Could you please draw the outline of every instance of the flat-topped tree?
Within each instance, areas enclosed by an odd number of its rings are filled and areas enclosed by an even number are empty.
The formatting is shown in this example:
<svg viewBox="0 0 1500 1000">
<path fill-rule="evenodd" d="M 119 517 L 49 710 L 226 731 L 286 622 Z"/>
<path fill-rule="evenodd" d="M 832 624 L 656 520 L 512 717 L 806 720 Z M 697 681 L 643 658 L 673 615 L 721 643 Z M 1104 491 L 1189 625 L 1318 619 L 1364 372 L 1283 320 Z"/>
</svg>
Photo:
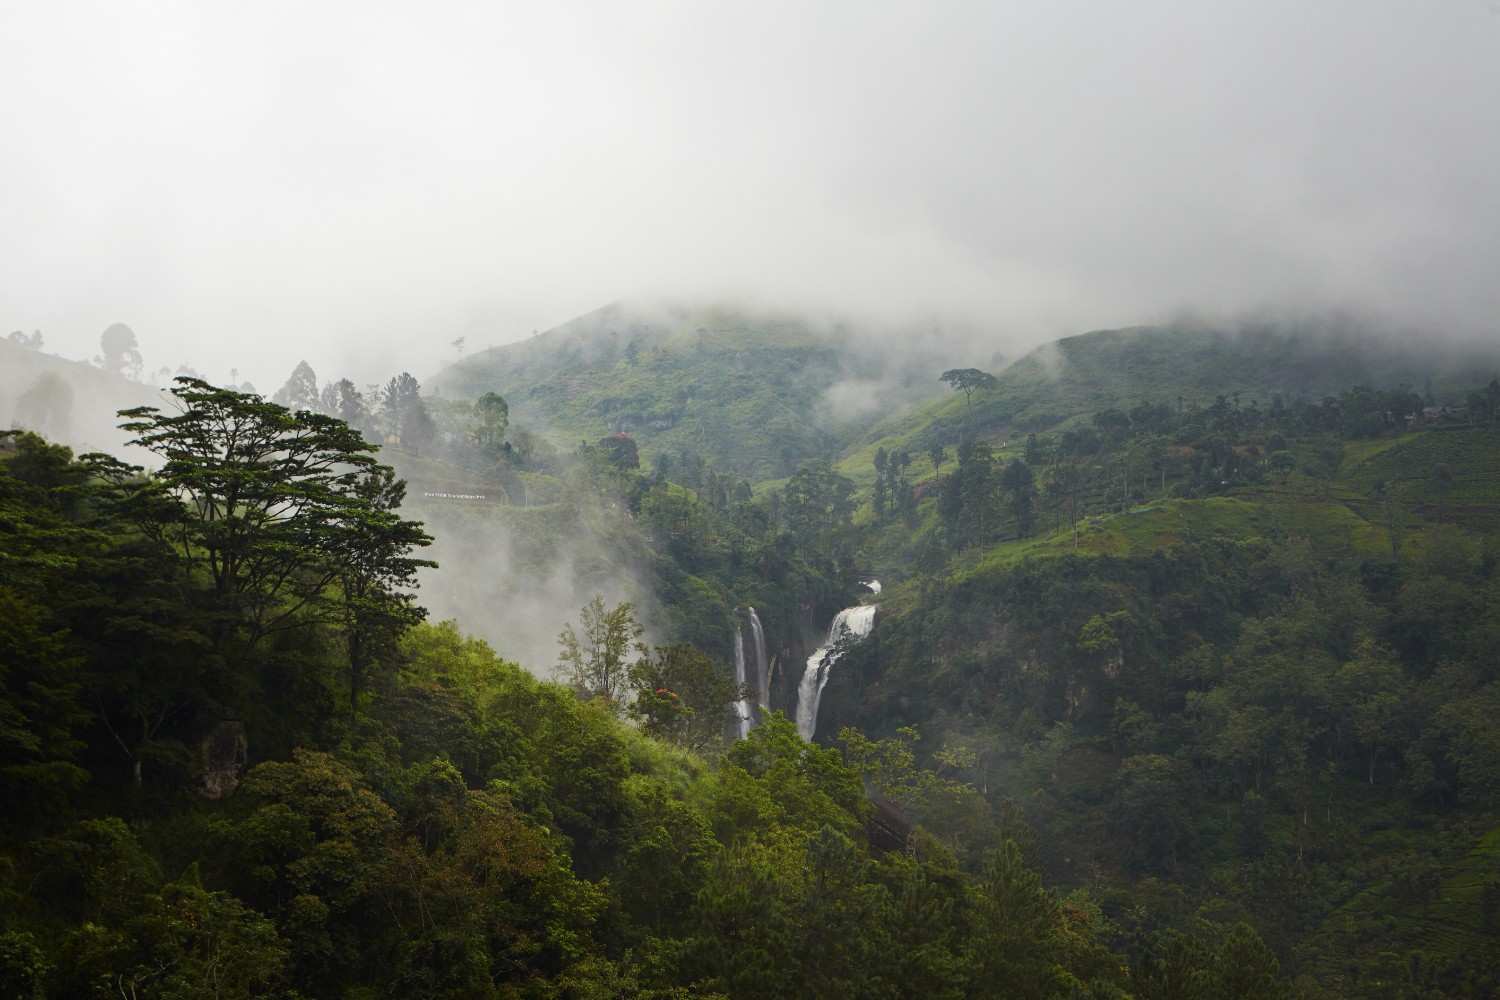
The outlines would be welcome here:
<svg viewBox="0 0 1500 1000">
<path fill-rule="evenodd" d="M 166 542 L 192 578 L 207 579 L 218 620 L 214 637 L 220 646 L 237 632 L 253 644 L 271 632 L 296 625 L 309 614 L 364 626 L 372 622 L 369 600 L 406 603 L 398 592 L 410 584 L 418 562 L 409 559 L 410 551 L 431 541 L 416 522 L 403 521 L 394 514 L 404 488 L 389 469 L 372 458 L 373 447 L 341 420 L 311 411 L 297 412 L 254 396 L 186 377 L 175 379 L 176 414 L 146 406 L 124 411 L 122 428 L 137 435 L 131 443 L 156 453 L 164 463 L 137 491 L 156 502 L 137 504 L 142 529 Z M 397 621 L 410 617 L 398 608 L 387 608 Z"/>
<path fill-rule="evenodd" d="M 955 390 L 963 392 L 966 403 L 966 412 L 971 412 L 973 393 L 977 391 L 989 391 L 996 387 L 997 381 L 993 375 L 975 368 L 950 369 L 940 375 L 940 380 Z"/>
</svg>

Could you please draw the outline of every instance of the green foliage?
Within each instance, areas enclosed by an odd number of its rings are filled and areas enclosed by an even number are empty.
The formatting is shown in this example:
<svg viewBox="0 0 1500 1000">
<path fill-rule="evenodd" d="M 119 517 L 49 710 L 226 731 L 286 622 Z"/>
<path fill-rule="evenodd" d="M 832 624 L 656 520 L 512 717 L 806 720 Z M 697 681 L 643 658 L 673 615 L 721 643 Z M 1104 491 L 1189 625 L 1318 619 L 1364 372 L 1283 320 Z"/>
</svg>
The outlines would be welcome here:
<svg viewBox="0 0 1500 1000">
<path fill-rule="evenodd" d="M 365 475 L 382 472 L 360 435 L 335 418 L 308 412 L 293 414 L 282 406 L 191 378 L 179 378 L 172 392 L 182 408 L 172 415 L 148 406 L 125 412 L 125 428 L 138 436 L 132 443 L 154 452 L 164 461 L 160 471 L 140 484 L 128 501 L 139 528 L 173 551 L 185 575 L 202 573 L 212 581 L 215 610 L 227 617 L 219 632 L 242 626 L 253 641 L 291 621 L 335 582 L 341 565 L 333 555 L 348 544 L 349 517 L 362 512 L 359 492 Z M 98 471 L 126 489 L 136 484 L 131 469 L 100 459 Z"/>
<path fill-rule="evenodd" d="M 631 677 L 629 657 L 632 652 L 646 653 L 645 647 L 638 641 L 644 630 L 635 619 L 633 606 L 627 601 L 607 610 L 602 596 L 597 595 L 580 612 L 582 639 L 569 622 L 559 636 L 560 651 L 559 668 L 581 695 L 600 698 L 616 714 L 624 710 Z"/>
<path fill-rule="evenodd" d="M 985 392 L 993 390 L 999 384 L 993 375 L 974 368 L 954 369 L 943 372 L 939 379 L 952 389 L 963 393 L 966 407 L 972 406 L 972 397 L 975 392 Z"/>
<path fill-rule="evenodd" d="M 474 402 L 474 427 L 472 433 L 477 444 L 482 450 L 493 451 L 500 448 L 504 441 L 509 421 L 509 408 L 506 400 L 497 393 L 491 391 L 483 394 Z"/>
<path fill-rule="evenodd" d="M 586 438 L 638 433 L 650 471 L 612 444 L 547 455 L 522 445 L 495 387 L 537 409 L 541 399 L 498 379 L 474 388 L 478 402 L 422 401 L 414 378 L 395 378 L 381 403 L 412 468 L 530 477 L 548 504 L 485 513 L 526 528 L 528 554 L 506 568 L 524 586 L 557 534 L 592 526 L 653 584 L 666 645 L 645 651 L 632 607 L 593 602 L 562 640 L 570 688 L 539 681 L 451 623 L 427 627 L 410 591 L 426 529 L 402 516 L 403 484 L 371 457 L 355 423 L 181 380 L 181 414 L 133 410 L 132 428 L 167 461 L 157 475 L 17 437 L 0 467 L 0 984 L 13 995 L 598 997 L 1252 997 L 1321 996 L 1482 996 L 1495 989 L 1496 819 L 1500 543 L 1486 536 L 1496 439 L 1488 426 L 1429 423 L 1402 390 L 1337 388 L 1323 400 L 1242 401 L 1231 387 L 1177 405 L 1127 396 L 1098 367 L 1166 364 L 1160 349 L 1195 342 L 1220 367 L 1248 348 L 1184 337 L 1094 337 L 1060 347 L 1055 380 L 1038 387 L 1013 372 L 833 465 L 831 437 L 791 409 L 731 441 L 794 377 L 776 367 L 769 389 L 746 374 L 796 355 L 797 337 L 728 371 L 709 420 L 692 379 L 733 340 L 710 331 L 675 342 L 627 333 L 617 349 L 551 359 L 526 375 Z M 877 632 L 846 652 L 824 698 L 837 746 L 808 744 L 776 710 L 740 742 L 724 740 L 736 690 L 721 662 L 739 609 L 754 601 L 783 671 L 870 570 L 887 580 Z M 247 767 L 210 758 L 224 727 L 248 740 Z M 334 384 L 316 408 L 360 417 L 359 394 Z M 1197 355 L 1163 386 L 1218 384 Z M 767 458 L 767 437 L 800 420 L 778 456 Z"/>
<path fill-rule="evenodd" d="M 522 342 L 469 355 L 440 373 L 435 383 L 445 395 L 471 397 L 493 389 L 510 401 L 513 421 L 554 433 L 554 445 L 565 447 L 624 431 L 637 441 L 647 465 L 659 454 L 694 450 L 714 468 L 754 482 L 787 476 L 808 461 L 833 458 L 847 429 L 825 403 L 828 389 L 849 378 L 879 378 L 903 384 L 898 398 L 919 399 L 932 394 L 930 381 L 892 367 L 874 354 L 861 358 L 841 349 L 844 337 L 812 324 L 722 310 L 646 312 L 615 305 Z"/>
<path fill-rule="evenodd" d="M 629 712 L 647 734 L 699 752 L 704 752 L 721 743 L 736 718 L 733 702 L 748 695 L 736 686 L 721 666 L 693 647 L 679 644 L 658 649 L 629 666 L 629 685 L 632 695 Z"/>
</svg>

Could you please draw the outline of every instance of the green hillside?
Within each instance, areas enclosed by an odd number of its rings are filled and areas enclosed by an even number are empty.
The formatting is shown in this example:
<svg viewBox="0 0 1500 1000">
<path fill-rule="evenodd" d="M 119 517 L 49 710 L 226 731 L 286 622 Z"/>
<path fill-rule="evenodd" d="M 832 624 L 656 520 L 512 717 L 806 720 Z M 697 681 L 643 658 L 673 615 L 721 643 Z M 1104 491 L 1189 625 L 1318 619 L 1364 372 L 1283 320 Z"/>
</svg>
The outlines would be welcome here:
<svg viewBox="0 0 1500 1000">
<path fill-rule="evenodd" d="M 833 455 L 853 428 L 830 407 L 826 391 L 843 380 L 885 380 L 882 407 L 927 397 L 939 390 L 933 371 L 889 364 L 880 354 L 852 350 L 858 334 L 848 326 L 720 309 L 640 309 L 614 304 L 521 343 L 489 349 L 446 368 L 428 383 L 429 392 L 468 399 L 495 390 L 509 401 L 513 420 L 543 432 L 563 449 L 622 430 L 636 438 L 647 457 L 663 451 L 692 451 L 722 470 L 753 480 L 784 477 L 806 460 Z"/>
<path fill-rule="evenodd" d="M 1418 339 L 1403 341 L 1376 337 L 1351 330 L 1333 331 L 1288 326 L 1222 330 L 1189 327 L 1140 327 L 1085 333 L 1042 345 L 996 374 L 995 389 L 975 395 L 970 405 L 957 393 L 875 425 L 854 447 L 844 465 L 848 474 L 867 466 L 876 447 L 922 451 L 934 442 L 953 443 L 968 430 L 997 440 L 1048 428 L 1104 410 L 1151 402 L 1176 407 L 1209 406 L 1219 396 L 1241 395 L 1243 404 L 1267 408 L 1279 394 L 1287 403 L 1299 398 L 1316 400 L 1361 384 L 1385 389 L 1405 385 L 1440 402 L 1462 402 L 1462 393 L 1500 373 L 1500 346 L 1434 349 Z"/>
<path fill-rule="evenodd" d="M 1401 399 L 1346 389 L 1333 402 L 1270 411 L 1229 404 L 1174 415 L 1133 408 L 1134 421 L 1077 411 L 1032 439 L 949 459 L 939 478 L 925 459 L 885 478 L 924 494 L 908 513 L 864 507 L 863 566 L 885 582 L 876 636 L 842 659 L 821 701 L 819 739 L 849 725 L 876 736 L 916 727 L 927 760 L 966 755 L 972 776 L 1034 825 L 1039 859 L 1049 878 L 1099 894 L 1113 919 L 1183 926 L 1200 916 L 1249 920 L 1297 979 L 1301 997 L 1494 996 L 1500 904 L 1494 828 L 1500 817 L 1500 745 L 1493 739 L 1500 616 L 1500 436 L 1494 421 L 1495 390 L 1475 382 L 1489 411 L 1462 410 L 1415 427 L 1385 408 Z M 1028 462 L 1032 471 L 1027 528 L 1008 471 Z M 1373 400 L 1389 429 L 1372 431 L 1361 406 Z M 1087 398 L 1121 401 L 1101 388 Z"/>
<path fill-rule="evenodd" d="M 1083 335 L 1025 357 L 976 394 L 902 408 L 902 393 L 937 390 L 942 364 L 910 361 L 903 380 L 867 361 L 869 340 L 725 315 L 640 320 L 612 310 L 443 373 L 435 395 L 360 415 L 388 442 L 380 467 L 344 421 L 193 382 L 176 389 L 182 409 L 150 419 L 169 462 L 148 476 L 19 435 L 0 449 L 0 787 L 12 807 L 0 830 L 0 993 L 184 995 L 214 976 L 229 996 L 639 997 L 928 996 L 1119 1000 L 1487 998 L 1500 993 L 1500 740 L 1500 385 L 1483 359 L 1290 336 L 1145 329 Z M 835 420 L 830 385 L 892 385 L 884 423 Z M 832 622 L 858 620 L 869 632 L 841 638 L 815 673 Z M 470 402 L 491 389 L 507 394 L 512 410 Z"/>
</svg>

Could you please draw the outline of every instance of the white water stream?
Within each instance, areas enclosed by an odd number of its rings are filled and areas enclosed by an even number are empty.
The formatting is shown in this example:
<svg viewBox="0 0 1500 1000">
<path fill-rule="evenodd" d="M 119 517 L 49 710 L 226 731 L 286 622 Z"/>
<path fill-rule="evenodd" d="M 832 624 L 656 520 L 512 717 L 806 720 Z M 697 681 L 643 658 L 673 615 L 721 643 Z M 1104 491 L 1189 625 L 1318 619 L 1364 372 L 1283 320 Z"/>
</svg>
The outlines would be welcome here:
<svg viewBox="0 0 1500 1000">
<path fill-rule="evenodd" d="M 742 631 L 737 624 L 735 631 L 734 664 L 736 686 L 743 690 L 746 684 L 746 663 L 744 641 Z M 733 707 L 736 717 L 736 730 L 738 738 L 742 739 L 749 733 L 751 710 L 749 700 L 740 697 L 734 702 Z"/>
<path fill-rule="evenodd" d="M 875 605 L 860 605 L 840 611 L 831 624 L 826 642 L 809 657 L 799 686 L 796 717 L 799 734 L 808 741 L 815 737 L 820 699 L 834 665 L 850 645 L 869 635 L 873 628 L 877 609 Z M 880 592 L 880 583 L 872 580 L 865 583 L 875 595 Z"/>
</svg>

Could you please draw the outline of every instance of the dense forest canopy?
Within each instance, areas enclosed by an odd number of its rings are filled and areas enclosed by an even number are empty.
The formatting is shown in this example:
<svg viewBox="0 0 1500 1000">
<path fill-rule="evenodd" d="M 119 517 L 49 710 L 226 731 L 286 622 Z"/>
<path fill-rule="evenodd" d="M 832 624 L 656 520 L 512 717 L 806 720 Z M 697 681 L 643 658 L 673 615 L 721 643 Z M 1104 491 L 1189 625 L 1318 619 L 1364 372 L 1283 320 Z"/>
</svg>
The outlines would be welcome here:
<svg viewBox="0 0 1500 1000">
<path fill-rule="evenodd" d="M 0 3 L 0 540 L 0 1000 L 1500 1000 L 1500 57 L 1500 2 L 817 2 L 18 2 Z"/>
<path fill-rule="evenodd" d="M 1156 365 L 1163 334 L 1065 341 L 1066 375 L 932 366 L 934 399 L 766 466 L 615 427 L 560 447 L 498 383 L 463 396 L 430 394 L 407 372 L 365 389 L 299 364 L 274 399 L 183 375 L 162 404 L 126 408 L 119 418 L 140 465 L 13 431 L 0 443 L 0 895 L 0 986 L 15 996 L 1487 997 L 1500 988 L 1500 750 L 1492 721 L 1500 710 L 1500 381 L 1433 367 L 1431 379 L 1351 381 L 1313 395 L 1349 365 L 1276 383 L 1278 341 L 1198 339 L 1162 393 L 1139 394 L 1125 357 Z M 598 582 L 629 569 L 640 598 L 579 598 L 546 650 L 525 644 L 525 667 L 505 658 L 508 624 L 490 645 L 421 606 L 487 533 L 507 533 L 512 596 L 588 538 Z M 1227 349 L 1249 357 L 1242 387 L 1214 382 Z M 812 696 L 815 740 L 791 723 Z"/>
</svg>

